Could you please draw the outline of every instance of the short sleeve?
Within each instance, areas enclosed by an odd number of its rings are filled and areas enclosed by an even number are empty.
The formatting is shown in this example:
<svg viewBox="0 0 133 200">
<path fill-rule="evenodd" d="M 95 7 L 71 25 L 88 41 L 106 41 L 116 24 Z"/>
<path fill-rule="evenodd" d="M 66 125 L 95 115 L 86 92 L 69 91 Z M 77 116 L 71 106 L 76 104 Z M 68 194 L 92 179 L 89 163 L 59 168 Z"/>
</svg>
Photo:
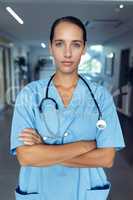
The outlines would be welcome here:
<svg viewBox="0 0 133 200">
<path fill-rule="evenodd" d="M 101 89 L 100 93 L 101 93 L 99 102 L 101 103 L 99 105 L 102 112 L 102 119 L 106 121 L 107 126 L 105 129 L 101 130 L 97 130 L 97 134 L 96 138 L 97 142 L 97 147 L 102 148 L 109 147 L 113 147 L 117 149 L 115 150 L 120 150 L 120 149 L 125 147 L 124 139 L 123 136 L 119 120 L 116 109 L 113 99 L 113 98 L 110 93 L 106 89 L 101 86 Z"/>
<path fill-rule="evenodd" d="M 34 128 L 34 120 L 33 103 L 33 96 L 29 88 L 26 86 L 18 95 L 15 104 L 14 111 L 12 121 L 11 131 L 10 144 L 10 152 L 11 154 L 16 155 L 16 147 L 18 147 L 24 145 L 23 143 L 24 142 L 19 140 L 19 135 L 24 128 Z"/>
</svg>

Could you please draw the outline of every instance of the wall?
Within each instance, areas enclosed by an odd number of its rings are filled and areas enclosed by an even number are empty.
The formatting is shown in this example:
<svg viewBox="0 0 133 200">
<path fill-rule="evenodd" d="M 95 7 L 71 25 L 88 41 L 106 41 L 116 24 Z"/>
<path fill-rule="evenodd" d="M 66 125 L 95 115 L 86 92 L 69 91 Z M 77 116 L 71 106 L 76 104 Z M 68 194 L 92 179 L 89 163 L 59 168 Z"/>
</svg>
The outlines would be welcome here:
<svg viewBox="0 0 133 200">
<path fill-rule="evenodd" d="M 27 61 L 27 53 L 29 52 L 29 48 L 25 46 L 20 46 L 14 45 L 11 49 L 11 86 L 10 91 L 12 95 L 12 102 L 14 102 L 16 98 L 17 93 L 19 92 L 21 88 L 20 81 L 20 71 L 19 67 L 20 68 L 16 63 L 15 61 L 18 60 L 19 57 L 24 57 Z"/>
<path fill-rule="evenodd" d="M 113 76 L 109 78 L 110 77 L 105 76 L 105 86 L 106 84 L 108 85 L 112 88 L 112 92 L 115 97 L 117 104 L 118 96 L 119 95 L 120 95 L 119 81 L 120 67 L 120 60 L 121 50 L 129 48 L 130 50 L 130 52 L 129 67 L 133 67 L 133 30 L 131 30 L 127 32 L 116 38 L 113 38 L 113 40 L 105 44 L 105 53 L 107 54 L 111 52 L 113 52 L 115 53 L 114 72 Z M 122 92 L 125 93 L 126 91 L 127 95 L 122 95 L 122 109 L 117 108 L 120 112 L 129 117 L 133 115 L 132 110 L 133 112 L 133 108 L 132 101 L 133 103 L 133 98 L 132 93 L 133 95 L 133 90 L 132 85 L 131 87 L 130 84 L 122 88 Z"/>
<path fill-rule="evenodd" d="M 9 47 L 10 41 L 4 37 L 2 36 L 0 36 L 0 111 L 3 110 L 6 104 L 6 87 L 9 83 L 9 68 L 10 66 L 5 64 L 7 64 L 5 61 L 5 60 L 7 56 L 7 53 L 6 52 Z M 7 72 L 7 74 L 4 73 Z M 7 79 L 7 84 L 6 82 Z"/>
<path fill-rule="evenodd" d="M 120 64 L 120 51 L 119 47 L 115 46 L 105 46 L 105 55 L 107 55 L 112 52 L 113 52 L 115 56 L 114 61 L 113 71 L 113 75 L 111 76 L 104 75 L 104 76 L 105 83 L 103 84 L 107 85 L 107 86 L 111 92 L 116 91 L 114 90 L 118 89 L 119 85 L 119 80 Z M 106 65 L 105 68 L 107 67 Z"/>
<path fill-rule="evenodd" d="M 19 57 L 21 56 L 27 59 L 27 53 L 29 52 L 29 48 L 24 45 L 19 46 L 21 45 L 13 44 L 11 46 L 11 41 L 10 41 L 2 36 L 0 36 L 0 110 L 3 109 L 6 104 L 11 105 L 15 101 L 17 92 L 20 90 L 19 81 L 19 66 L 16 66 L 15 64 L 15 60 Z"/>
<path fill-rule="evenodd" d="M 36 66 L 37 68 L 37 63 L 40 58 L 47 58 L 45 59 L 49 58 L 50 54 L 48 53 L 47 49 L 48 48 L 44 49 L 40 47 L 36 48 L 30 48 L 30 58 L 32 69 L 32 80 L 34 80 L 35 76 L 34 72 L 35 73 L 36 73 L 35 70 Z M 55 69 L 54 69 L 53 65 L 50 64 L 52 63 L 48 63 L 47 65 L 46 63 L 46 66 L 40 70 L 39 75 L 39 79 L 41 79 L 46 78 L 46 77 L 51 75 Z"/>
<path fill-rule="evenodd" d="M 3 64 L 3 48 L 0 47 L 0 109 L 1 111 L 4 107 L 5 102 L 4 99 L 5 94 L 4 93 L 4 79 Z"/>
<path fill-rule="evenodd" d="M 130 66 L 132 65 L 131 62 L 133 61 L 132 57 L 133 59 L 133 30 L 131 30 L 127 32 L 126 33 L 121 35 L 121 36 L 114 38 L 104 45 L 105 47 L 105 53 L 107 54 L 111 52 L 114 52 L 115 54 L 114 72 L 113 76 L 111 78 L 111 84 L 114 84 L 111 86 L 115 89 L 117 89 L 119 85 L 119 81 L 120 65 L 120 58 L 121 50 L 128 48 L 130 48 L 131 53 L 130 58 Z M 108 77 L 105 77 L 106 81 Z"/>
</svg>

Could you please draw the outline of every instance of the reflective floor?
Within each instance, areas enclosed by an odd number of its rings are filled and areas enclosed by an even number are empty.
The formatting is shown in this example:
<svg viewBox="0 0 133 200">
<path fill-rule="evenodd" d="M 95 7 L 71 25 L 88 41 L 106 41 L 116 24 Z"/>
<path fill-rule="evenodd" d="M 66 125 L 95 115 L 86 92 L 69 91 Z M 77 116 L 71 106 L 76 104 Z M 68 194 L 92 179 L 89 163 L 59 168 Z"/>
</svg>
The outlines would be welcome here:
<svg viewBox="0 0 133 200">
<path fill-rule="evenodd" d="M 130 151 L 132 150 L 133 138 L 131 135 L 132 129 L 132 125 L 131 121 L 127 120 L 121 116 L 120 117 L 120 118 L 124 131 L 126 131 L 125 135 L 126 137 L 126 141 L 127 145 L 129 143 L 129 147 L 126 147 L 126 149 L 121 151 L 122 152 L 117 153 L 116 159 L 113 168 L 106 170 L 109 178 L 112 183 L 111 198 L 111 200 L 133 200 L 133 169 L 131 156 Z M 10 109 L 7 109 L 5 112 L 0 114 L 0 199 L 3 200 L 15 200 L 14 193 L 14 188 L 16 187 L 18 178 L 19 167 L 18 163 L 15 158 L 15 157 L 10 156 L 9 151 L 9 141 L 10 133 L 11 119 L 12 113 Z M 127 138 L 129 138 L 129 142 L 128 139 Z"/>
</svg>

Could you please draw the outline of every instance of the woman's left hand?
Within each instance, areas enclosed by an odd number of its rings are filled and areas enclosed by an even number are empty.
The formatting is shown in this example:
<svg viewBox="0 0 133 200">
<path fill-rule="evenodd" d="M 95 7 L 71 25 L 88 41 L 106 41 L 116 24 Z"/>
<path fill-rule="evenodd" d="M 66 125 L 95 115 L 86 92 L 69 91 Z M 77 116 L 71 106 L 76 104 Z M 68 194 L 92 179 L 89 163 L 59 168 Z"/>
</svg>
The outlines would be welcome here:
<svg viewBox="0 0 133 200">
<path fill-rule="evenodd" d="M 21 132 L 19 136 L 19 140 L 23 141 L 25 145 L 29 145 L 42 144 L 44 143 L 42 138 L 41 137 L 36 131 L 36 130 L 31 128 L 27 128 L 25 129 Z"/>
</svg>

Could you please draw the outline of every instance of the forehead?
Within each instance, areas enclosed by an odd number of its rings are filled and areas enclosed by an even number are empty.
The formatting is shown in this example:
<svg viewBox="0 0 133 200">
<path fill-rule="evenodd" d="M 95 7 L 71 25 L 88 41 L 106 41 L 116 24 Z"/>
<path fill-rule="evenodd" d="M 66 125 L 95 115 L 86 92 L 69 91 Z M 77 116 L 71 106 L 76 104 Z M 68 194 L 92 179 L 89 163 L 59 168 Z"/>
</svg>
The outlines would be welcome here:
<svg viewBox="0 0 133 200">
<path fill-rule="evenodd" d="M 61 22 L 55 27 L 54 34 L 54 38 L 53 38 L 54 40 L 61 39 L 66 40 L 64 39 L 68 40 L 66 39 L 73 40 L 83 40 L 83 30 L 77 25 L 70 22 Z"/>
</svg>

